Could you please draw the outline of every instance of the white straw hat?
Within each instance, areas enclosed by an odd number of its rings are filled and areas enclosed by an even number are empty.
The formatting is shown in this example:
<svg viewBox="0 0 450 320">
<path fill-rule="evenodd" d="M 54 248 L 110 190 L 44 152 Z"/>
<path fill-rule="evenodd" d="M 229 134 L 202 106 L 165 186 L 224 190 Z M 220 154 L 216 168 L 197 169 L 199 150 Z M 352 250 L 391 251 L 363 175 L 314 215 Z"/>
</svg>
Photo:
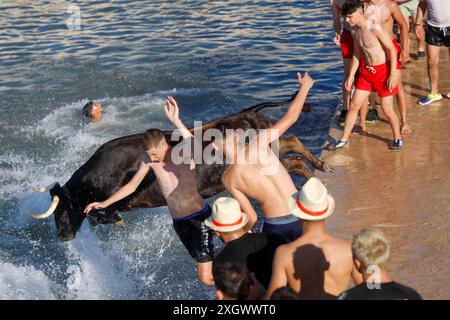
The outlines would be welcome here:
<svg viewBox="0 0 450 320">
<path fill-rule="evenodd" d="M 335 208 L 335 201 L 333 197 L 329 195 L 327 189 L 319 179 L 314 177 L 309 179 L 299 192 L 295 193 L 290 199 L 289 205 L 292 213 L 301 219 L 311 221 L 324 220 L 332 214 Z"/>
<path fill-rule="evenodd" d="M 208 227 L 214 230 L 221 232 L 232 232 L 238 230 L 247 224 L 249 219 L 246 213 L 241 212 L 239 203 L 236 199 L 229 197 L 220 197 L 214 202 L 212 210 L 212 215 L 203 222 Z"/>
</svg>

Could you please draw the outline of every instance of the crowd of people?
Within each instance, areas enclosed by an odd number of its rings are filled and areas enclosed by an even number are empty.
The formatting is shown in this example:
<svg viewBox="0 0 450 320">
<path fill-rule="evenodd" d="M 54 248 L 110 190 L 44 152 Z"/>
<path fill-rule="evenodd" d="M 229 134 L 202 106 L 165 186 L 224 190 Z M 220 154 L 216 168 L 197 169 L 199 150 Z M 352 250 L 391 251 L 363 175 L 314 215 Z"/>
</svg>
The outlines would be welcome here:
<svg viewBox="0 0 450 320">
<path fill-rule="evenodd" d="M 154 173 L 173 220 L 174 229 L 187 251 L 197 263 L 198 277 L 202 283 L 216 287 L 217 299 L 268 299 L 285 300 L 310 299 L 422 299 L 416 291 L 392 280 L 386 270 L 390 255 L 390 243 L 380 231 L 364 230 L 353 236 L 352 241 L 337 238 L 328 232 L 325 221 L 335 212 L 335 200 L 321 181 L 313 176 L 298 190 L 289 174 L 271 147 L 298 119 L 314 81 L 308 73 L 297 73 L 299 90 L 285 114 L 269 129 L 260 131 L 251 141 L 243 143 L 238 133 L 227 131 L 213 143 L 230 162 L 222 177 L 223 184 L 230 196 L 218 198 L 211 207 L 201 196 L 198 190 L 194 159 L 181 164 L 174 161 L 172 147 L 160 129 L 150 129 L 143 136 L 143 156 L 139 169 L 130 181 L 102 202 L 95 202 L 86 206 L 84 213 L 105 208 L 133 193 L 150 171 Z M 405 145 L 401 136 L 411 131 L 408 123 L 406 100 L 402 82 L 402 65 L 410 63 L 409 44 L 409 20 L 411 16 L 418 39 L 417 59 L 427 57 L 431 89 L 428 95 L 418 102 L 424 105 L 443 98 L 437 88 L 438 76 L 439 48 L 444 46 L 450 49 L 450 6 L 445 6 L 445 0 L 402 1 L 384 0 L 331 0 L 334 19 L 335 42 L 341 46 L 344 63 L 343 105 L 347 112 L 342 112 L 344 127 L 342 136 L 333 148 L 338 149 L 347 146 L 359 112 L 361 127 L 365 130 L 368 101 L 371 93 L 377 93 L 381 100 L 381 107 L 392 129 L 393 139 L 390 148 L 397 151 Z M 196 139 L 179 118 L 179 106 L 173 97 L 168 97 L 165 106 L 166 117 L 175 125 L 185 141 Z M 259 204 L 264 219 L 261 232 L 254 231 L 258 216 L 251 200 Z M 225 244 L 217 254 L 213 243 L 214 236 Z M 399 26 L 401 48 L 393 30 L 394 22 Z M 394 109 L 394 96 L 396 96 L 400 119 Z M 424 34 L 423 21 L 426 10 L 428 16 Z M 90 108 L 101 112 L 101 107 L 91 104 Z M 349 290 L 350 282 L 355 285 Z"/>
</svg>

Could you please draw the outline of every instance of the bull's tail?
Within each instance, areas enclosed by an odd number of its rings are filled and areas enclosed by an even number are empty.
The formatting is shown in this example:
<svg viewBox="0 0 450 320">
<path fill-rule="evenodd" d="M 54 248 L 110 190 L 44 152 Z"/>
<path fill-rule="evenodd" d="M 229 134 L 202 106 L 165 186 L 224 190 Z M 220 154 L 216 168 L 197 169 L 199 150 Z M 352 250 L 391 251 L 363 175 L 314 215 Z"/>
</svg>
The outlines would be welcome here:
<svg viewBox="0 0 450 320">
<path fill-rule="evenodd" d="M 288 103 L 292 102 L 298 93 L 298 89 L 288 100 L 286 100 L 275 102 L 264 102 L 245 109 L 240 112 L 247 112 L 249 111 L 258 112 L 263 109 L 277 107 L 279 107 Z"/>
</svg>

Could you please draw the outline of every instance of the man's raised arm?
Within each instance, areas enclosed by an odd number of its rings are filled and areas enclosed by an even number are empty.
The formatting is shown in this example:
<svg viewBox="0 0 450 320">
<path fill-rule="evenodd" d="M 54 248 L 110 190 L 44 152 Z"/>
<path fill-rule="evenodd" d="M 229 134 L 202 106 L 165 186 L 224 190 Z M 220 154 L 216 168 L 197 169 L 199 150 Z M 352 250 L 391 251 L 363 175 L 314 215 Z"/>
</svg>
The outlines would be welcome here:
<svg viewBox="0 0 450 320">
<path fill-rule="evenodd" d="M 84 213 L 87 214 L 93 209 L 99 210 L 107 207 L 116 202 L 121 200 L 129 195 L 135 191 L 144 178 L 148 172 L 150 168 L 142 161 L 138 170 L 130 181 L 118 190 L 107 199 L 102 202 L 94 202 L 87 205 L 84 210 Z"/>
<path fill-rule="evenodd" d="M 299 72 L 297 74 L 297 80 L 300 86 L 298 93 L 289 107 L 285 115 L 278 121 L 269 130 L 264 130 L 262 134 L 258 135 L 259 138 L 263 137 L 263 135 L 267 134 L 268 143 L 270 143 L 282 136 L 298 119 L 303 107 L 310 89 L 313 85 L 315 81 L 311 78 L 307 72 L 303 75 L 303 78 Z"/>
</svg>

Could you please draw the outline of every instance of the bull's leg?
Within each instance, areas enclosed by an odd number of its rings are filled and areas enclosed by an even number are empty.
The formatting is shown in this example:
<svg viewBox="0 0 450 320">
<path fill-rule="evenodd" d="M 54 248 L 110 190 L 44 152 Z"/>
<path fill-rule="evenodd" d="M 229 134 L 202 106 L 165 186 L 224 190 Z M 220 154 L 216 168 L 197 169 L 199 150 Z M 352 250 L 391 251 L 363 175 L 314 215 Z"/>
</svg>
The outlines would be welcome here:
<svg viewBox="0 0 450 320">
<path fill-rule="evenodd" d="M 324 172 L 330 172 L 334 171 L 334 167 L 319 159 L 314 157 L 306 146 L 301 142 L 299 138 L 295 136 L 291 136 L 291 137 L 280 139 L 279 144 L 279 152 L 280 156 L 287 153 L 291 153 L 291 152 L 300 154 L 308 161 L 317 169 Z"/>
<path fill-rule="evenodd" d="M 308 179 L 314 176 L 313 172 L 309 169 L 304 161 L 298 156 L 290 156 L 292 157 L 280 158 L 281 162 L 286 169 L 289 173 L 294 173 L 299 174 L 304 176 Z"/>
<path fill-rule="evenodd" d="M 97 211 L 91 211 L 88 215 L 88 220 L 90 224 L 94 226 L 100 223 L 101 224 L 110 224 L 114 223 L 116 226 L 124 228 L 126 225 L 120 214 L 119 214 L 115 211 L 106 209 L 104 214 L 102 214 Z"/>
</svg>

